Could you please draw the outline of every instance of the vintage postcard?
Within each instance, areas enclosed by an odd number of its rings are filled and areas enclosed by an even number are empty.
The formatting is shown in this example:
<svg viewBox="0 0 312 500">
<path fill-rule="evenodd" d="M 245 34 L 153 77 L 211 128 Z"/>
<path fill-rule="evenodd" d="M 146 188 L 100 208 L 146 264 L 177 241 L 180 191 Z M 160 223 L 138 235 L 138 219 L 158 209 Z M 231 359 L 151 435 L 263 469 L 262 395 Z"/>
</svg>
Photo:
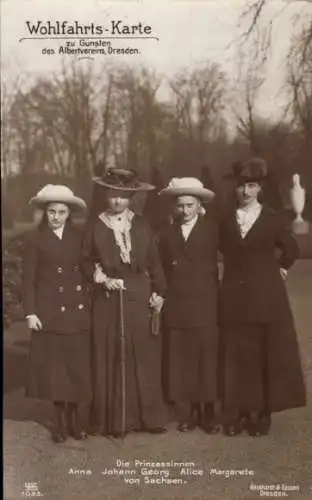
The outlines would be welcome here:
<svg viewBox="0 0 312 500">
<path fill-rule="evenodd" d="M 4 497 L 8 500 L 27 498 L 105 500 L 254 500 L 261 498 L 312 499 L 312 312 L 312 0 L 164 0 L 152 1 L 62 0 L 1 0 L 1 166 L 2 202 L 4 399 Z"/>
</svg>

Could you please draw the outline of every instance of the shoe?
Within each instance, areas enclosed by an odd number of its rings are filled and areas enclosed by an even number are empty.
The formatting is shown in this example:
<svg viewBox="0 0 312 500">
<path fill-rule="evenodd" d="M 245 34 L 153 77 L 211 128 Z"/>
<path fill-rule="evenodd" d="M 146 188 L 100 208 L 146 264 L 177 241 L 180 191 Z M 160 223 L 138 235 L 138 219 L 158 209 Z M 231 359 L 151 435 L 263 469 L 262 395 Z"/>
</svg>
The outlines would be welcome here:
<svg viewBox="0 0 312 500">
<path fill-rule="evenodd" d="M 195 429 L 196 428 L 196 424 L 192 422 L 184 422 L 186 423 L 182 423 L 178 424 L 177 430 L 180 432 L 189 432 Z"/>
<path fill-rule="evenodd" d="M 241 434 L 242 430 L 238 422 L 235 423 L 223 425 L 223 434 L 230 437 L 236 436 L 240 434 Z"/>
<path fill-rule="evenodd" d="M 148 427 L 143 431 L 151 434 L 163 434 L 167 432 L 167 429 L 163 427 L 159 426 L 157 428 L 157 426 L 155 427 Z"/>
<path fill-rule="evenodd" d="M 140 433 L 159 434 L 163 434 L 167 432 L 167 429 L 163 427 L 159 426 L 151 427 L 146 426 L 142 426 L 142 427 L 135 429 L 134 428 L 134 432 Z"/>
<path fill-rule="evenodd" d="M 52 432 L 52 433 L 51 437 L 53 442 L 58 443 L 64 443 L 67 439 L 67 434 L 65 430 L 59 426 Z"/>
<path fill-rule="evenodd" d="M 82 429 L 79 423 L 79 419 L 78 418 L 76 408 L 75 410 L 67 412 L 67 422 L 69 433 L 69 434 L 73 439 L 78 440 L 86 440 L 88 435 L 87 436 L 87 432 Z"/>
<path fill-rule="evenodd" d="M 117 431 L 119 432 L 115 432 L 108 434 L 104 434 L 104 436 L 108 437 L 110 436 L 114 438 L 115 439 L 121 439 L 126 436 L 129 432 L 127 431 L 125 431 L 125 433 L 120 432 L 122 431 Z"/>
<path fill-rule="evenodd" d="M 194 430 L 196 427 L 201 425 L 202 415 L 201 407 L 199 403 L 191 403 L 189 416 L 187 420 L 179 423 L 177 428 L 179 432 L 188 432 Z"/>
<path fill-rule="evenodd" d="M 250 416 L 248 412 L 240 412 L 238 418 L 235 420 L 227 424 L 223 427 L 223 434 L 227 435 L 228 436 L 235 436 L 241 434 L 244 430 L 245 432 L 246 429 L 247 433 L 250 426 Z"/>
<path fill-rule="evenodd" d="M 206 403 L 204 406 L 204 414 L 202 420 L 200 424 L 201 429 L 208 434 L 212 435 L 217 434 L 220 432 L 221 428 L 220 424 L 216 421 L 214 407 L 213 403 Z"/>
<path fill-rule="evenodd" d="M 221 431 L 221 427 L 220 424 L 219 424 L 212 420 L 212 421 L 209 422 L 209 421 L 204 422 L 201 427 L 204 432 L 208 434 L 213 435 L 217 434 Z"/>
<path fill-rule="evenodd" d="M 258 437 L 266 435 L 269 433 L 271 425 L 271 419 L 270 415 L 264 415 L 260 417 L 259 418 L 250 420 L 247 430 L 248 434 L 253 437 Z"/>
</svg>

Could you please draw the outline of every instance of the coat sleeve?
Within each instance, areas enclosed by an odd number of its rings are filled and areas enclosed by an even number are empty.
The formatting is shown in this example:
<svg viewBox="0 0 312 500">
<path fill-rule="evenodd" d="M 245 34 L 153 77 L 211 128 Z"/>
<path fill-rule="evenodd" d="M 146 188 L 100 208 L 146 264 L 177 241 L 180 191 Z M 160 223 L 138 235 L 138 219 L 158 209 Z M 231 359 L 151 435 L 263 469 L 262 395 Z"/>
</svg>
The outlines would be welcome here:
<svg viewBox="0 0 312 500">
<path fill-rule="evenodd" d="M 152 290 L 160 295 L 164 297 L 166 288 L 165 274 L 164 273 L 160 257 L 158 245 L 158 239 L 152 232 L 150 239 L 151 240 L 148 251 L 148 270 L 151 278 L 152 284 Z"/>
<path fill-rule="evenodd" d="M 93 283 L 93 275 L 95 268 L 94 248 L 93 239 L 93 225 L 89 224 L 85 229 L 82 241 L 82 261 L 81 265 L 83 274 L 88 282 Z"/>
<path fill-rule="evenodd" d="M 25 315 L 37 314 L 36 299 L 36 286 L 37 278 L 38 256 L 37 240 L 34 234 L 31 234 L 26 242 L 23 263 L 23 274 L 22 297 L 23 306 Z"/>
<path fill-rule="evenodd" d="M 299 248 L 297 243 L 291 232 L 290 227 L 283 221 L 278 221 L 278 227 L 276 241 L 276 245 L 281 252 L 279 259 L 279 263 L 281 268 L 288 270 L 299 256 Z"/>
</svg>

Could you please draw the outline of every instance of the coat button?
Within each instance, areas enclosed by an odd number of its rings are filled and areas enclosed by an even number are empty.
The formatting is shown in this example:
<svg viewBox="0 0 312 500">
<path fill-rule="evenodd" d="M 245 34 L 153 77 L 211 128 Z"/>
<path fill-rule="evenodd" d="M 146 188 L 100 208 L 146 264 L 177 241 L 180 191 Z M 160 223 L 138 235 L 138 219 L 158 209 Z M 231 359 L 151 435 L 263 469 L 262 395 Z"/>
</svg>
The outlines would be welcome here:
<svg viewBox="0 0 312 500">
<path fill-rule="evenodd" d="M 61 310 L 63 313 L 66 309 L 66 307 L 64 306 L 63 307 L 62 305 Z"/>
<path fill-rule="evenodd" d="M 78 309 L 82 310 L 84 307 L 84 305 L 83 304 L 79 304 L 78 307 Z"/>
<path fill-rule="evenodd" d="M 57 270 L 58 273 L 62 273 L 63 272 L 63 268 L 62 267 L 58 267 Z"/>
<path fill-rule="evenodd" d="M 76 291 L 81 291 L 82 290 L 82 286 L 81 285 L 77 285 L 76 287 Z"/>
<path fill-rule="evenodd" d="M 241 280 L 240 279 L 239 284 L 243 285 L 241 284 L 244 284 L 244 282 L 245 281 Z"/>
<path fill-rule="evenodd" d="M 74 271 L 79 271 L 79 266 L 74 266 Z"/>
<path fill-rule="evenodd" d="M 59 287 L 59 292 L 63 292 L 64 291 L 64 287 L 62 286 Z"/>
</svg>

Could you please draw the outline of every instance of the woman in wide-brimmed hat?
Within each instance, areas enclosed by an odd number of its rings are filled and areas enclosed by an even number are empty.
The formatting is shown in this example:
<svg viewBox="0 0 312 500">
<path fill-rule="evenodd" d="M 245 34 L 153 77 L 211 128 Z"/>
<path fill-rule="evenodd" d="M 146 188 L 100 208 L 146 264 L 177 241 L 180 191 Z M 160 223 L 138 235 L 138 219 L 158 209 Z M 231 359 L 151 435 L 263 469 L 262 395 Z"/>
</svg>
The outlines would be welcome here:
<svg viewBox="0 0 312 500">
<path fill-rule="evenodd" d="M 259 436 L 268 433 L 271 425 L 271 413 L 290 408 L 299 407 L 305 405 L 305 392 L 295 329 L 284 282 L 288 270 L 298 256 L 297 245 L 290 232 L 276 212 L 258 201 L 267 173 L 266 162 L 260 158 L 252 158 L 246 161 L 237 162 L 233 168 L 233 175 L 236 180 L 236 191 L 237 207 L 226 211 L 220 225 L 220 247 L 224 257 L 224 273 L 221 287 L 220 306 L 222 331 L 223 383 L 223 403 L 225 415 L 225 433 L 231 436 L 238 434 L 245 429 L 251 436 Z M 279 257 L 275 256 L 279 249 Z"/>
<path fill-rule="evenodd" d="M 71 213 L 86 210 L 86 203 L 80 198 L 76 197 L 68 187 L 63 185 L 47 185 L 30 200 L 33 206 L 43 212 L 43 217 L 35 231 L 31 234 L 27 245 L 24 262 L 23 300 L 28 326 L 31 330 L 30 364 L 26 392 L 28 397 L 47 400 L 53 402 L 56 414 L 56 426 L 52 434 L 53 440 L 59 443 L 65 441 L 69 433 L 76 439 L 82 439 L 86 437 L 79 420 L 78 403 L 87 403 L 91 396 L 89 346 L 90 341 L 89 330 L 89 304 L 86 286 L 80 269 L 81 257 L 81 232 L 71 223 Z"/>
<path fill-rule="evenodd" d="M 165 415 L 161 389 L 161 348 L 160 337 L 151 335 L 150 320 L 152 308 L 161 309 L 165 287 L 165 281 L 153 233 L 145 220 L 132 212 L 129 207 L 131 199 L 137 192 L 154 189 L 152 185 L 140 182 L 135 172 L 122 169 L 114 169 L 103 176 L 93 178 L 94 182 L 103 188 L 103 198 L 105 205 L 102 212 L 88 224 L 84 242 L 84 269 L 90 281 L 94 284 L 93 307 L 93 369 L 94 395 L 91 414 L 91 432 L 119 437 L 124 430 L 128 432 L 135 430 L 156 433 L 165 432 L 162 423 Z M 120 342 L 121 314 L 123 315 L 125 334 L 125 357 L 122 361 L 126 376 L 125 388 L 122 384 L 121 369 L 121 347 Z M 120 289 L 124 295 L 124 311 L 120 310 Z M 125 429 L 122 425 L 122 403 L 125 404 Z"/>
<path fill-rule="evenodd" d="M 214 193 L 204 187 L 197 178 L 173 178 L 165 189 L 159 193 L 161 197 L 171 197 L 173 205 L 173 223 L 160 235 L 160 252 L 167 280 L 167 289 L 164 307 L 166 384 L 168 398 L 176 404 L 179 431 L 185 432 L 200 426 L 208 433 L 218 432 L 214 406 L 217 396 L 218 334 L 217 323 L 218 282 L 217 261 L 217 242 L 216 219 L 208 207 L 206 216 L 202 204 L 211 201 L 214 197 Z"/>
</svg>

